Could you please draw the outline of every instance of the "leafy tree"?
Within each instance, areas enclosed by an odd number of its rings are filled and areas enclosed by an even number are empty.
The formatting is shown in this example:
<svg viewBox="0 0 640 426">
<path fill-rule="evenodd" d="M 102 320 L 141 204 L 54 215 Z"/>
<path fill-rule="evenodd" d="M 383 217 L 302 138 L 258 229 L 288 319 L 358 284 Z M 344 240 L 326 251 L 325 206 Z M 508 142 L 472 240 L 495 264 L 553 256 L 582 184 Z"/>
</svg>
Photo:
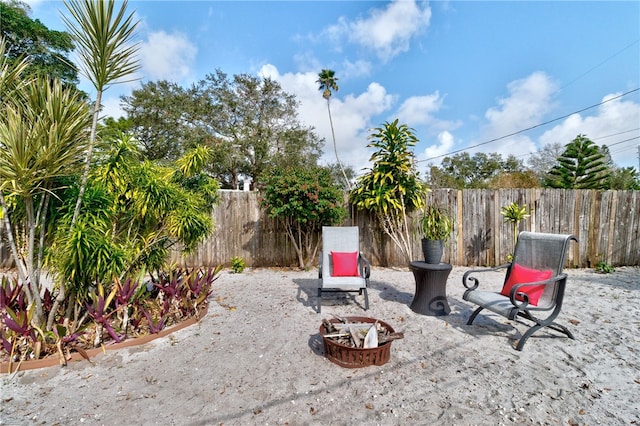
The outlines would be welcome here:
<svg viewBox="0 0 640 426">
<path fill-rule="evenodd" d="M 502 172 L 489 181 L 487 187 L 491 189 L 512 188 L 536 188 L 541 186 L 539 179 L 535 172 L 531 170 L 525 170 L 527 171 L 511 172 Z"/>
<path fill-rule="evenodd" d="M 370 158 L 373 163 L 372 168 L 366 173 L 358 178 L 356 186 L 350 193 L 350 200 L 358 209 L 370 211 L 379 223 L 384 231 L 409 259 L 412 259 L 412 244 L 407 214 L 420 208 L 424 205 L 424 200 L 426 189 L 419 177 L 416 167 L 415 157 L 410 148 L 416 145 L 418 141 L 413 130 L 405 124 L 399 124 L 397 119 L 392 122 L 385 122 L 382 127 L 375 128 L 369 138 L 372 142 L 367 146 L 376 149 Z"/>
<path fill-rule="evenodd" d="M 452 157 L 445 157 L 442 163 L 441 167 L 434 166 L 430 167 L 430 175 L 429 182 L 432 187 L 464 189 L 465 188 L 486 188 L 490 186 L 490 182 L 502 173 L 515 173 L 525 171 L 521 161 L 510 155 L 505 161 L 499 153 L 493 153 L 489 154 L 481 153 L 477 153 L 472 156 L 465 152 L 453 155 Z"/>
<path fill-rule="evenodd" d="M 85 167 L 71 225 L 73 227 L 78 216 L 87 182 L 91 162 L 103 92 L 109 87 L 137 71 L 139 67 L 135 54 L 138 48 L 130 43 L 138 22 L 133 22 L 133 14 L 125 16 L 128 1 L 124 0 L 119 11 L 115 12 L 115 0 L 94 0 L 82 2 L 78 0 L 69 0 L 64 2 L 73 18 L 62 17 L 77 45 L 77 49 L 81 64 L 80 68 L 83 75 L 88 78 L 96 90 L 96 97 L 93 108 L 93 119 L 85 163 Z"/>
<path fill-rule="evenodd" d="M 145 155 L 150 158 L 170 160 L 196 145 L 207 145 L 212 151 L 212 161 L 208 168 L 210 174 L 218 179 L 224 188 L 236 188 L 244 177 L 251 179 L 253 188 L 258 187 L 260 177 L 266 169 L 280 165 L 290 165 L 311 166 L 316 164 L 320 154 L 321 141 L 311 128 L 303 127 L 297 118 L 297 103 L 294 96 L 286 93 L 277 82 L 244 74 L 230 78 L 218 69 L 190 88 L 184 89 L 175 84 L 164 81 L 144 84 L 141 89 L 134 91 L 130 97 L 123 97 L 124 108 L 133 125 L 132 134 L 142 143 Z"/>
<path fill-rule="evenodd" d="M 51 241 L 47 238 L 49 203 L 61 193 L 61 179 L 78 171 L 82 163 L 82 157 L 87 147 L 87 131 L 91 122 L 88 106 L 80 97 L 77 91 L 65 90 L 59 80 L 40 77 L 22 82 L 20 73 L 25 69 L 24 64 L 11 65 L 4 54 L 0 50 L 0 87 L 7 89 L 2 99 L 3 112 L 0 116 L 0 201 L 2 208 L 2 218 L 9 237 L 10 247 L 21 281 L 27 284 L 27 298 L 35 310 L 33 324 L 41 327 L 45 319 L 40 296 L 40 272 L 42 268 L 43 251 Z"/>
<path fill-rule="evenodd" d="M 283 91 L 279 83 L 269 78 L 260 78 L 246 74 L 235 75 L 231 81 L 225 74 L 218 70 L 215 74 L 209 74 L 192 89 L 203 108 L 202 113 L 197 116 L 196 127 L 206 136 L 215 136 L 210 139 L 212 149 L 220 158 L 225 156 L 231 160 L 223 163 L 228 166 L 226 172 L 218 170 L 218 175 L 247 176 L 252 180 L 252 189 L 258 187 L 261 176 L 271 167 L 285 162 L 292 166 L 307 166 L 316 164 L 320 151 L 320 141 L 311 128 L 303 127 L 298 120 L 297 108 L 298 104 L 294 96 Z M 235 186 L 237 181 L 228 182 Z"/>
<path fill-rule="evenodd" d="M 115 278 L 123 279 L 146 271 L 156 278 L 169 256 L 171 247 L 178 247 L 190 252 L 211 232 L 213 225 L 210 214 L 211 208 L 217 199 L 217 183 L 202 173 L 203 166 L 208 163 L 210 154 L 206 148 L 195 148 L 170 166 L 142 160 L 135 141 L 124 134 L 118 139 L 110 141 L 111 150 L 98 158 L 89 177 L 85 200 L 72 233 L 68 232 L 76 197 L 77 187 L 70 187 L 62 198 L 63 202 L 58 210 L 59 224 L 48 258 L 48 264 L 57 274 L 57 281 L 66 283 L 65 287 L 69 292 L 67 307 L 77 306 L 76 301 L 86 302 L 90 295 L 90 286 L 100 285 L 111 290 Z M 77 311 L 73 319 L 74 324 L 78 322 Z"/>
<path fill-rule="evenodd" d="M 127 114 L 127 119 L 131 124 L 132 133 L 141 145 L 142 153 L 149 160 L 173 161 L 181 156 L 183 152 L 196 146 L 200 137 L 197 130 L 193 128 L 193 122 L 188 119 L 189 111 L 194 109 L 198 100 L 189 95 L 186 90 L 177 84 L 165 81 L 143 83 L 139 89 L 133 90 L 130 96 L 122 96 L 123 109 Z"/>
<path fill-rule="evenodd" d="M 355 182 L 356 178 L 356 174 L 354 170 L 350 165 L 343 169 L 342 170 L 337 163 L 333 163 L 326 166 L 330 171 L 332 175 L 335 182 L 345 191 L 349 189 L 344 180 L 343 170 L 346 175 L 349 182 Z"/>
<path fill-rule="evenodd" d="M 554 166 L 545 182 L 547 186 L 554 188 L 577 189 L 605 189 L 607 182 L 605 157 L 597 145 L 583 135 L 578 135 L 571 143 L 567 144 L 564 153 L 558 159 L 558 165 Z"/>
<path fill-rule="evenodd" d="M 27 4 L 19 1 L 12 0 L 7 2 L 0 2 L 0 35 L 7 44 L 4 54 L 9 64 L 14 64 L 25 58 L 29 61 L 29 65 L 22 77 L 39 76 L 59 79 L 65 87 L 75 87 L 78 83 L 78 71 L 67 56 L 74 48 L 71 37 L 68 33 L 49 29 L 38 19 L 33 20 L 29 17 L 30 9 Z"/>
<path fill-rule="evenodd" d="M 326 99 L 328 112 L 329 117 L 333 143 L 337 164 L 341 171 L 348 189 L 351 190 L 351 184 L 348 178 L 340 160 L 338 154 L 330 107 L 330 99 L 332 95 L 332 91 L 338 91 L 339 89 L 337 82 L 338 78 L 335 75 L 335 71 L 328 69 L 322 69 L 318 76 L 318 80 L 316 81 L 319 85 L 319 90 L 323 91 L 323 98 Z"/>
<path fill-rule="evenodd" d="M 120 116 L 117 120 L 112 117 L 106 117 L 102 122 L 98 124 L 97 132 L 99 136 L 98 140 L 99 139 L 108 140 L 113 140 L 119 138 L 123 134 L 131 134 L 133 124 L 132 124 L 131 120 Z"/>
<path fill-rule="evenodd" d="M 330 171 L 326 168 L 316 167 L 304 167 L 287 168 L 277 167 L 272 169 L 264 176 L 261 198 L 261 204 L 269 216 L 277 219 L 283 226 L 296 251 L 300 268 L 308 268 L 317 256 L 319 245 L 319 233 L 324 225 L 330 226 L 340 223 L 346 215 L 346 210 L 342 207 L 343 199 L 343 192 L 333 181 Z"/>
<path fill-rule="evenodd" d="M 640 190 L 640 173 L 633 167 L 628 167 L 626 168 L 616 168 L 610 171 L 608 179 L 608 188 L 614 190 Z"/>
<path fill-rule="evenodd" d="M 564 150 L 564 146 L 558 142 L 545 145 L 539 152 L 531 154 L 528 160 L 528 164 L 531 170 L 535 172 L 538 177 L 540 183 L 544 182 L 550 170 L 557 165 L 557 159 L 560 157 Z"/>
</svg>

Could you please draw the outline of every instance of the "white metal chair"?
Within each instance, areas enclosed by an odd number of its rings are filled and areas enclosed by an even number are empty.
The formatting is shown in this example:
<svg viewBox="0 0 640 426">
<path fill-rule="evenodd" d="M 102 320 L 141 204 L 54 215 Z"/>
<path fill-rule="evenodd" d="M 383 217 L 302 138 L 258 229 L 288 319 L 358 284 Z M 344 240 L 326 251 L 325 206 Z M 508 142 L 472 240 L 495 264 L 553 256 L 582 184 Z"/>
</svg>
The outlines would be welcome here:
<svg viewBox="0 0 640 426">
<path fill-rule="evenodd" d="M 365 310 L 369 309 L 369 303 L 367 290 L 370 274 L 370 261 L 360 252 L 359 230 L 357 226 L 343 227 L 334 227 L 324 226 L 322 230 L 322 250 L 319 256 L 319 276 L 320 284 L 318 290 L 318 313 L 321 313 L 322 297 L 324 292 L 357 292 L 365 297 Z"/>
</svg>

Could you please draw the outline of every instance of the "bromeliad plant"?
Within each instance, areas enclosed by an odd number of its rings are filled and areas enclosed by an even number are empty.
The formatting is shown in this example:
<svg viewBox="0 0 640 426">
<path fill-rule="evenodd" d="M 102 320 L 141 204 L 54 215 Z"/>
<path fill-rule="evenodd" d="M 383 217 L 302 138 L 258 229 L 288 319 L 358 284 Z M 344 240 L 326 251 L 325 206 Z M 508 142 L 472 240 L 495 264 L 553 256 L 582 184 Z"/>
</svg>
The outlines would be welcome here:
<svg viewBox="0 0 640 426">
<path fill-rule="evenodd" d="M 87 358 L 86 349 L 111 342 L 119 342 L 130 337 L 160 332 L 164 328 L 189 318 L 198 316 L 212 292 L 213 284 L 218 277 L 221 267 L 205 269 L 177 270 L 169 274 L 162 274 L 153 288 L 149 288 L 140 280 L 128 279 L 123 283 L 117 282 L 108 293 L 100 283 L 90 295 L 91 303 L 85 303 L 85 320 L 80 328 L 76 325 L 72 328 L 62 323 L 56 323 L 51 331 L 44 331 L 42 327 L 32 325 L 34 308 L 27 305 L 23 287 L 15 279 L 13 283 L 3 277 L 0 292 L 0 362 L 18 362 L 58 354 L 62 364 L 66 362 L 71 351 L 77 351 Z M 56 315 L 58 321 L 64 321 L 63 315 Z"/>
</svg>

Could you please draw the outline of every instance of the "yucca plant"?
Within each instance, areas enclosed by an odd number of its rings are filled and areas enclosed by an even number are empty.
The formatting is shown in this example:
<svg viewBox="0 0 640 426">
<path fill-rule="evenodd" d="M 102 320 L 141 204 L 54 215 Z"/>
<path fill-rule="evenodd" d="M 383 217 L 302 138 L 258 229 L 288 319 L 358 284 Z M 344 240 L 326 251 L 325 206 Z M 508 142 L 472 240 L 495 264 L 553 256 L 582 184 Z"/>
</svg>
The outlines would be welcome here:
<svg viewBox="0 0 640 426">
<path fill-rule="evenodd" d="M 90 80 L 96 90 L 96 98 L 94 103 L 91 129 L 88 148 L 86 152 L 85 165 L 79 192 L 71 223 L 73 227 L 78 217 L 87 183 L 91 162 L 103 92 L 111 85 L 124 82 L 126 78 L 135 73 L 141 67 L 135 55 L 138 49 L 137 45 L 132 41 L 138 22 L 133 20 L 135 14 L 126 15 L 127 0 L 123 1 L 120 9 L 116 12 L 114 0 L 98 0 L 86 1 L 70 0 L 64 2 L 72 18 L 63 15 L 62 18 L 76 45 L 76 49 L 81 63 L 79 68 L 81 73 Z"/>
</svg>

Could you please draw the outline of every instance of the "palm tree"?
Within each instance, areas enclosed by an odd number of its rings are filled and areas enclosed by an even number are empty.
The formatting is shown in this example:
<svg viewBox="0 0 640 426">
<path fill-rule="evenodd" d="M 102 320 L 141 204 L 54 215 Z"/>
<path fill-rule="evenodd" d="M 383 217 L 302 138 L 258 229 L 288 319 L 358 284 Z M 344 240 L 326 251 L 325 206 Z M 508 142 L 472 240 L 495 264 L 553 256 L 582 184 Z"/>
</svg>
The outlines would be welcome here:
<svg viewBox="0 0 640 426">
<path fill-rule="evenodd" d="M 334 148 L 336 159 L 347 185 L 347 189 L 351 190 L 351 186 L 344 169 L 341 163 L 338 155 L 336 142 L 330 107 L 330 99 L 333 91 L 338 91 L 339 89 L 337 82 L 338 78 L 335 75 L 335 71 L 327 69 L 323 69 L 318 75 L 319 79 L 315 82 L 320 83 L 319 90 L 323 91 L 323 98 L 326 98 L 331 129 Z"/>
<path fill-rule="evenodd" d="M 115 0 L 104 1 L 98 0 L 88 1 L 71 0 L 64 1 L 75 22 L 65 16 L 62 17 L 77 46 L 77 50 L 81 61 L 80 72 L 90 80 L 96 90 L 96 98 L 93 108 L 93 120 L 91 128 L 89 147 L 86 154 L 85 165 L 78 197 L 71 224 L 72 229 L 76 222 L 82 202 L 87 183 L 101 102 L 103 92 L 113 84 L 124 82 L 123 78 L 137 71 L 140 67 L 135 55 L 138 49 L 137 45 L 130 43 L 138 22 L 133 22 L 133 13 L 125 16 L 128 1 L 124 0 L 116 15 L 114 8 Z"/>
</svg>

